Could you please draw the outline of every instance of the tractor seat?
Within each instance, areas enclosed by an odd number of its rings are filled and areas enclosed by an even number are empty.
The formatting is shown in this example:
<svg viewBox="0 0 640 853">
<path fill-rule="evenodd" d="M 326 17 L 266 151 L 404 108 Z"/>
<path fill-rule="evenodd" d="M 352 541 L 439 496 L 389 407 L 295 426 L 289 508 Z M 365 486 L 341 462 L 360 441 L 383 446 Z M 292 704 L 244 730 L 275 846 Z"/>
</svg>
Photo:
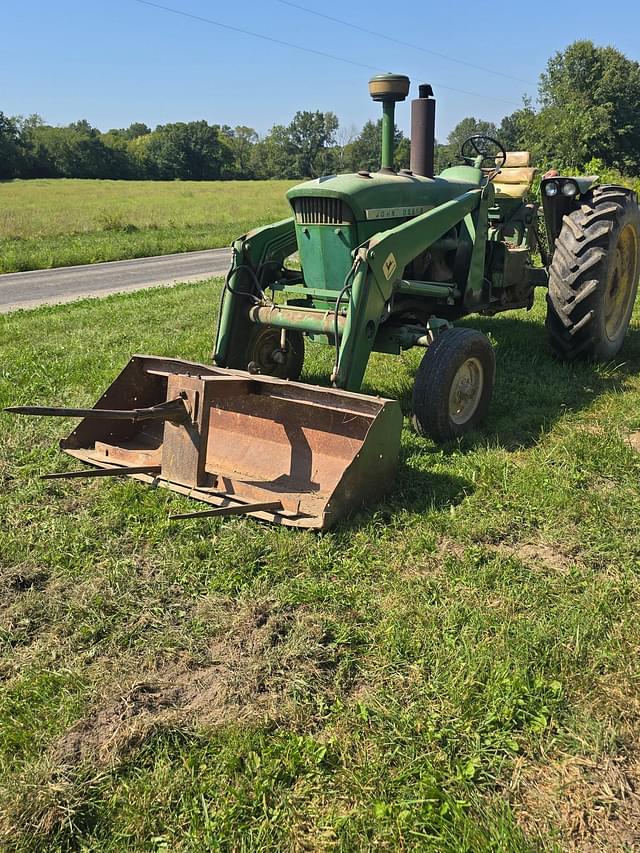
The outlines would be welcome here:
<svg viewBox="0 0 640 853">
<path fill-rule="evenodd" d="M 518 199 L 523 198 L 530 188 L 535 172 L 534 168 L 530 167 L 530 154 L 526 150 L 516 152 L 507 152 L 506 160 L 493 182 L 497 200 L 505 197 Z"/>
</svg>

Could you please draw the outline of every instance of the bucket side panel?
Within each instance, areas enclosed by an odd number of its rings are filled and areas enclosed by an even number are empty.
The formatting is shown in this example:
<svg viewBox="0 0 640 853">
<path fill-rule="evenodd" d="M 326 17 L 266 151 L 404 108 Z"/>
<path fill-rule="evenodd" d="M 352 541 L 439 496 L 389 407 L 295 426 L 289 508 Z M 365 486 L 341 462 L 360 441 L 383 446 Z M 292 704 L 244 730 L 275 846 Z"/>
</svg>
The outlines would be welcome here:
<svg viewBox="0 0 640 853">
<path fill-rule="evenodd" d="M 211 410 L 207 448 L 206 471 L 215 474 L 232 474 L 257 481 L 277 482 L 297 492 L 330 493 L 359 450 L 371 422 L 370 418 L 325 408 L 315 408 L 310 404 L 298 405 L 290 400 L 273 399 L 263 394 L 249 396 L 222 403 Z"/>
<path fill-rule="evenodd" d="M 133 357 L 124 369 L 94 405 L 94 409 L 129 409 L 151 406 L 165 402 L 167 382 L 164 377 L 148 374 L 144 369 L 144 360 L 139 357 Z M 161 440 L 162 430 L 151 429 L 148 423 L 123 420 L 101 420 L 88 417 L 82 420 L 66 439 L 62 440 L 60 445 L 62 449 L 92 448 L 96 441 L 114 444 L 130 441 L 144 432 L 147 437 L 146 444 L 152 444 L 157 434 L 157 442 Z"/>
</svg>

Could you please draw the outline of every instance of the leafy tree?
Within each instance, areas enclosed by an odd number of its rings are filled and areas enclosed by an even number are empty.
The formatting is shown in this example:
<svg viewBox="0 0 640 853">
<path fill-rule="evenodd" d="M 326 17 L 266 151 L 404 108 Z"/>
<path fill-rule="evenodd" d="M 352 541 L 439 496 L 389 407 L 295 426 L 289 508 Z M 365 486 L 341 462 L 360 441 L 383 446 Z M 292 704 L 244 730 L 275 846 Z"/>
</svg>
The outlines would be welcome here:
<svg viewBox="0 0 640 853">
<path fill-rule="evenodd" d="M 158 126 L 152 134 L 146 147 L 146 153 L 160 179 L 205 180 L 219 179 L 224 169 L 230 161 L 230 150 L 221 143 L 218 126 L 210 126 L 205 120 L 186 123 L 182 122 Z"/>
<path fill-rule="evenodd" d="M 319 111 L 311 112 L 310 111 L 297 112 L 287 129 L 289 148 L 293 155 L 293 165 L 295 176 L 315 177 L 328 171 L 327 166 L 329 162 L 327 155 L 327 149 L 335 140 L 335 134 L 339 125 L 336 115 L 332 112 L 323 113 Z"/>
<path fill-rule="evenodd" d="M 134 122 L 127 128 L 119 128 L 111 129 L 104 135 L 113 139 L 119 139 L 129 141 L 144 135 L 151 133 L 151 129 L 145 124 L 141 122 Z"/>
<path fill-rule="evenodd" d="M 38 163 L 47 177 L 109 178 L 118 177 L 124 164 L 103 141 L 98 132 L 87 123 L 79 122 L 65 127 L 53 127 L 45 125 L 36 125 L 30 129 L 28 138 L 33 159 Z"/>
<path fill-rule="evenodd" d="M 397 170 L 407 168 L 409 168 L 410 162 L 410 152 L 411 146 L 410 139 L 406 137 L 400 132 L 400 138 L 397 142 L 394 152 L 394 166 Z"/>
<path fill-rule="evenodd" d="M 304 177 L 295 171 L 295 153 L 291 144 L 287 129 L 284 125 L 274 125 L 265 138 L 255 145 L 251 157 L 252 168 L 257 178 L 265 179 L 274 178 L 278 179 Z"/>
<path fill-rule="evenodd" d="M 539 87 L 540 110 L 529 130 L 529 143 L 539 160 L 570 168 L 579 168 L 593 157 L 601 159 L 606 166 L 637 174 L 640 170 L 640 65 L 612 47 L 599 47 L 587 40 L 581 40 L 555 54 L 548 62 L 546 72 L 541 75 Z"/>
<path fill-rule="evenodd" d="M 68 124 L 68 129 L 76 132 L 81 136 L 94 138 L 100 136 L 100 131 L 92 126 L 85 118 Z"/>
<path fill-rule="evenodd" d="M 252 158 L 252 166 L 255 176 L 261 178 L 308 178 L 328 173 L 334 164 L 332 145 L 338 126 L 338 120 L 334 113 L 311 112 L 306 111 L 297 113 L 289 126 L 274 125 L 265 138 L 254 146 Z"/>
<path fill-rule="evenodd" d="M 15 119 L 11 118 L 0 112 L 0 179 L 13 178 L 20 174 L 21 163 L 23 152 L 18 127 Z"/>
<path fill-rule="evenodd" d="M 258 134 L 253 128 L 246 126 L 237 126 L 234 128 L 222 128 L 225 139 L 230 149 L 232 159 L 230 167 L 230 174 L 233 177 L 244 178 L 249 178 L 253 177 L 251 165 L 251 160 L 252 150 L 258 141 Z"/>
<path fill-rule="evenodd" d="M 517 110 L 503 118 L 497 132 L 496 138 L 502 143 L 507 151 L 528 150 L 528 140 L 531 135 L 531 126 L 533 121 L 535 121 L 535 114 L 529 103 L 525 101 L 525 105 L 521 109 Z"/>
<path fill-rule="evenodd" d="M 498 131 L 494 123 L 473 117 L 464 117 L 452 130 L 448 135 L 446 144 L 437 144 L 435 154 L 435 168 L 436 174 L 451 165 L 463 163 L 458 156 L 465 140 L 470 136 L 481 134 L 490 136 L 498 139 Z"/>
<path fill-rule="evenodd" d="M 351 143 L 349 153 L 351 171 L 363 169 L 374 171 L 380 168 L 382 152 L 382 121 L 380 118 L 377 122 L 367 121 L 358 137 Z M 400 162 L 402 167 L 408 166 L 407 150 L 406 145 L 403 141 L 404 137 L 402 132 L 396 126 L 394 139 L 396 152 L 395 161 L 396 168 Z"/>
</svg>

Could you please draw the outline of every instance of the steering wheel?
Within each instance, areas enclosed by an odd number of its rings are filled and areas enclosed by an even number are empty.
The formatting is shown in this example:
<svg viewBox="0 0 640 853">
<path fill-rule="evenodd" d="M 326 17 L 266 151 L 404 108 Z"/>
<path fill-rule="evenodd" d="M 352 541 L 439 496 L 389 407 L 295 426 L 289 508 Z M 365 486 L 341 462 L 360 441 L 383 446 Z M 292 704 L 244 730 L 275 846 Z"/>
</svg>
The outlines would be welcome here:
<svg viewBox="0 0 640 853">
<path fill-rule="evenodd" d="M 459 156 L 466 162 L 479 168 L 497 172 L 503 167 L 507 157 L 507 151 L 499 141 L 489 136 L 481 134 L 476 134 L 465 139 L 462 145 Z M 482 165 L 487 161 L 490 161 L 491 165 L 490 167 Z"/>
</svg>

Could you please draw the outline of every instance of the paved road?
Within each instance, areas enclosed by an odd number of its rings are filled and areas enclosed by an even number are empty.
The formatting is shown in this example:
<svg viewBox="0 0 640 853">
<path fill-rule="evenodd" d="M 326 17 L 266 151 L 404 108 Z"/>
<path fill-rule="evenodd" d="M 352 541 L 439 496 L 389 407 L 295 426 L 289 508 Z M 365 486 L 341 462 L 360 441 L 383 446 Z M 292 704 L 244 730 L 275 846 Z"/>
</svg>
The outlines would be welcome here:
<svg viewBox="0 0 640 853">
<path fill-rule="evenodd" d="M 45 304 L 57 304 L 87 297 L 98 297 L 117 292 L 132 291 L 155 286 L 165 286 L 180 282 L 196 281 L 225 274 L 229 265 L 231 254 L 229 249 L 224 248 L 121 261 L 7 274 L 0 275 L 0 314 L 21 308 L 26 309 Z"/>
</svg>

